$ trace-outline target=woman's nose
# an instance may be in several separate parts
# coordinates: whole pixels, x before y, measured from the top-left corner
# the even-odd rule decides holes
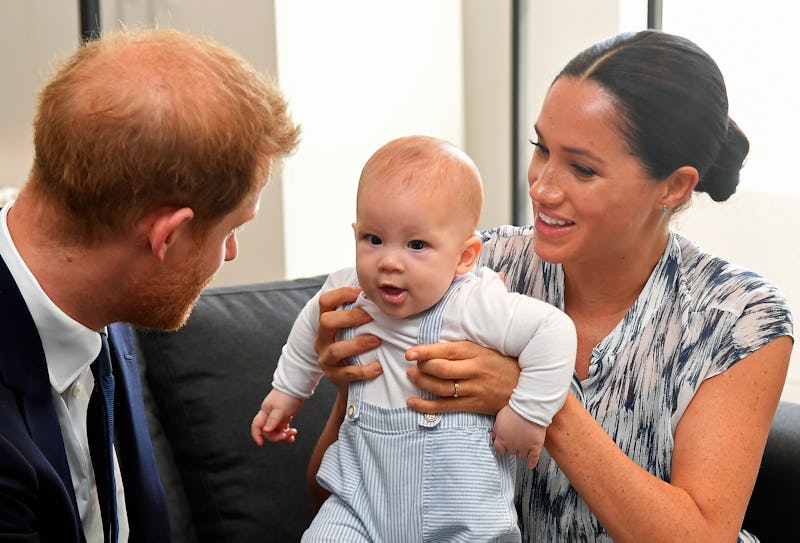
[[[562,195],[562,191],[555,171],[549,161],[540,163],[537,161],[532,161],[528,171],[529,194],[533,202],[552,202],[558,200]]]

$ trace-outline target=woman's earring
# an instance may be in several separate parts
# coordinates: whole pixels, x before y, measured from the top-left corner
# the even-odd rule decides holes
[[[663,213],[667,213],[668,209],[667,205],[663,203],[662,210]]]

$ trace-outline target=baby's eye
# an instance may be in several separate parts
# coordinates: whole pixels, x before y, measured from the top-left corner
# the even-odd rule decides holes
[[[421,250],[426,247],[426,243],[424,241],[420,240],[413,240],[408,243],[408,247],[412,249],[413,250]]]
[[[365,237],[370,244],[375,245],[380,245],[382,244],[382,240],[379,236],[371,234],[367,234]]]

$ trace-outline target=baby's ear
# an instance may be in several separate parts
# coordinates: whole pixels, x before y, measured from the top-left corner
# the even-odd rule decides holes
[[[468,272],[472,267],[480,254],[482,247],[482,243],[479,237],[473,236],[465,241],[459,262],[456,269],[456,274],[463,274]]]

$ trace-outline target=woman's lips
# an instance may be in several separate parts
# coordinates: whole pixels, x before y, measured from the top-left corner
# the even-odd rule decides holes
[[[571,221],[551,216],[539,211],[536,215],[535,227],[537,232],[541,235],[548,235],[552,236],[566,233],[575,223]]]
[[[539,219],[546,224],[552,226],[567,226],[575,223],[570,221],[557,218],[546,214],[539,211],[538,216]]]

